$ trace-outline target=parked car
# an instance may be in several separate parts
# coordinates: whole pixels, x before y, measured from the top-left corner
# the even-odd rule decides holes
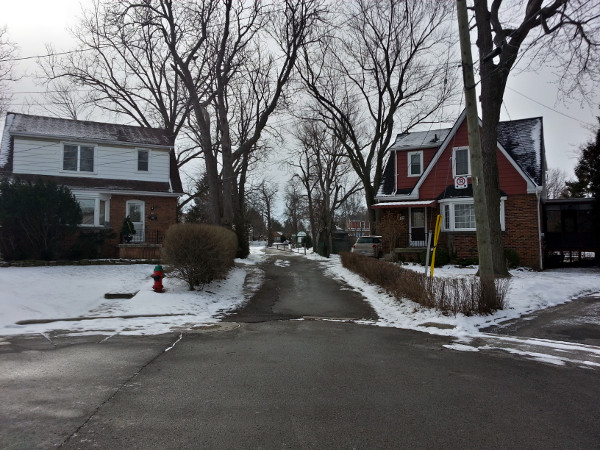
[[[377,258],[381,257],[383,252],[382,247],[382,240],[381,236],[364,236],[358,238],[351,251],[351,252],[373,257]]]

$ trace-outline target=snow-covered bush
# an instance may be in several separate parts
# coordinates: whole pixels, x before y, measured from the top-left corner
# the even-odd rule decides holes
[[[233,266],[237,248],[237,236],[231,231],[222,227],[205,224],[184,223],[174,225],[170,227],[163,242],[162,255],[164,262],[173,269],[171,275],[187,282],[190,290],[194,290],[195,286],[206,284],[215,279],[224,278],[229,270]]]

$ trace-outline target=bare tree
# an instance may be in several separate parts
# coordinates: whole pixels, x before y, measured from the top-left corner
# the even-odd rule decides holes
[[[318,248],[321,255],[329,257],[332,250],[332,234],[334,230],[336,213],[349,198],[360,189],[360,181],[352,181],[350,177],[353,170],[343,145],[331,129],[319,120],[303,120],[295,134],[301,145],[301,163],[296,167],[301,171],[300,178],[307,189],[307,195],[313,216],[311,220],[311,225],[313,237],[313,245]]]
[[[14,73],[14,59],[17,55],[17,48],[16,44],[9,40],[6,26],[0,28],[0,116],[3,115],[10,101],[11,97],[7,83],[9,81],[13,81],[17,78]]]
[[[164,128],[174,140],[187,119],[188,107],[181,84],[173,68],[174,63],[169,50],[162,38],[150,25],[144,11],[129,7],[131,2],[116,2],[108,0],[93,0],[91,8],[83,10],[83,16],[77,28],[72,33],[77,46],[64,56],[42,59],[39,63],[41,70],[40,77],[47,83],[49,90],[62,91],[65,86],[75,86],[87,91],[86,103],[95,105],[107,112],[132,118],[139,126]]]
[[[547,199],[553,199],[564,198],[565,196],[567,178],[565,171],[555,168],[547,170],[545,183],[546,195]]]
[[[160,36],[169,50],[178,76],[185,88],[187,101],[191,109],[190,124],[202,151],[210,191],[215,193],[211,198],[210,212],[213,222],[236,230],[240,246],[238,256],[247,256],[248,244],[243,214],[245,196],[240,195],[240,174],[244,174],[250,155],[257,150],[260,138],[270,116],[276,109],[291,75],[301,46],[307,43],[314,24],[320,19],[319,0],[288,0],[280,4],[264,4],[260,2],[210,1],[201,2],[187,1],[157,0],[130,5],[134,9],[138,9],[155,36]],[[235,121],[241,117],[233,109],[235,93],[244,92],[256,101],[255,109],[244,133],[234,134]],[[268,42],[278,46],[277,54],[269,50]]]
[[[559,71],[561,87],[566,91],[572,93],[576,91],[585,92],[590,83],[598,83],[600,75],[600,4],[592,0],[530,0],[516,4],[501,0],[493,0],[490,7],[488,0],[474,0],[474,13],[480,62],[482,127],[481,136],[486,194],[486,198],[490,211],[488,218],[492,236],[492,253],[495,276],[504,276],[508,274],[504,257],[500,219],[500,197],[498,167],[496,158],[497,136],[497,127],[500,117],[500,111],[508,78],[519,60],[528,54],[531,63],[539,67],[545,66]]]
[[[284,215],[286,224],[289,224],[289,228],[290,234],[297,234],[300,229],[306,209],[306,197],[303,193],[302,188],[302,184],[298,178],[299,177],[292,177],[288,182],[285,189],[284,198],[285,206]]]
[[[259,212],[262,216],[266,225],[267,237],[267,244],[269,247],[273,245],[274,239],[274,225],[273,212],[274,204],[277,198],[278,186],[271,181],[263,179],[258,185],[250,189],[249,196],[249,203],[253,209]]]
[[[447,25],[452,6],[450,2],[407,0],[395,2],[355,0],[347,2],[332,27],[318,43],[306,47],[301,72],[302,78],[311,96],[319,105],[317,112],[342,144],[358,177],[362,183],[367,207],[371,206],[382,179],[384,161],[397,124],[397,119],[401,118],[401,131],[407,131],[415,126],[440,117],[440,107],[452,96],[454,81],[448,62],[451,34]],[[370,222],[375,223],[374,210],[370,209]]]

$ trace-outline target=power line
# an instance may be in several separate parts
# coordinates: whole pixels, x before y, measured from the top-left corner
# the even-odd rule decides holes
[[[535,103],[552,111],[565,117],[569,118],[587,126],[592,126],[590,123],[586,122],[574,117],[557,110],[542,103],[516,90],[507,86],[507,90],[508,89]]]

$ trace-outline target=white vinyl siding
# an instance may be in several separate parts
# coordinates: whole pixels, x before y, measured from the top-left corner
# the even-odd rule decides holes
[[[46,140],[15,137],[14,142],[13,173],[18,174],[26,174],[58,176],[88,177],[109,179],[126,180],[168,182],[170,178],[170,173],[169,169],[170,159],[168,150],[154,149],[148,151],[148,167],[152,170],[144,171],[138,171],[138,151],[143,149],[131,147],[121,147],[101,145],[85,145],[81,142],[81,146],[94,148],[93,172],[69,170],[63,170],[64,158],[64,146],[72,144],[54,140]],[[88,168],[91,161],[83,159],[84,168]],[[71,156],[69,168],[73,167],[73,160]]]

